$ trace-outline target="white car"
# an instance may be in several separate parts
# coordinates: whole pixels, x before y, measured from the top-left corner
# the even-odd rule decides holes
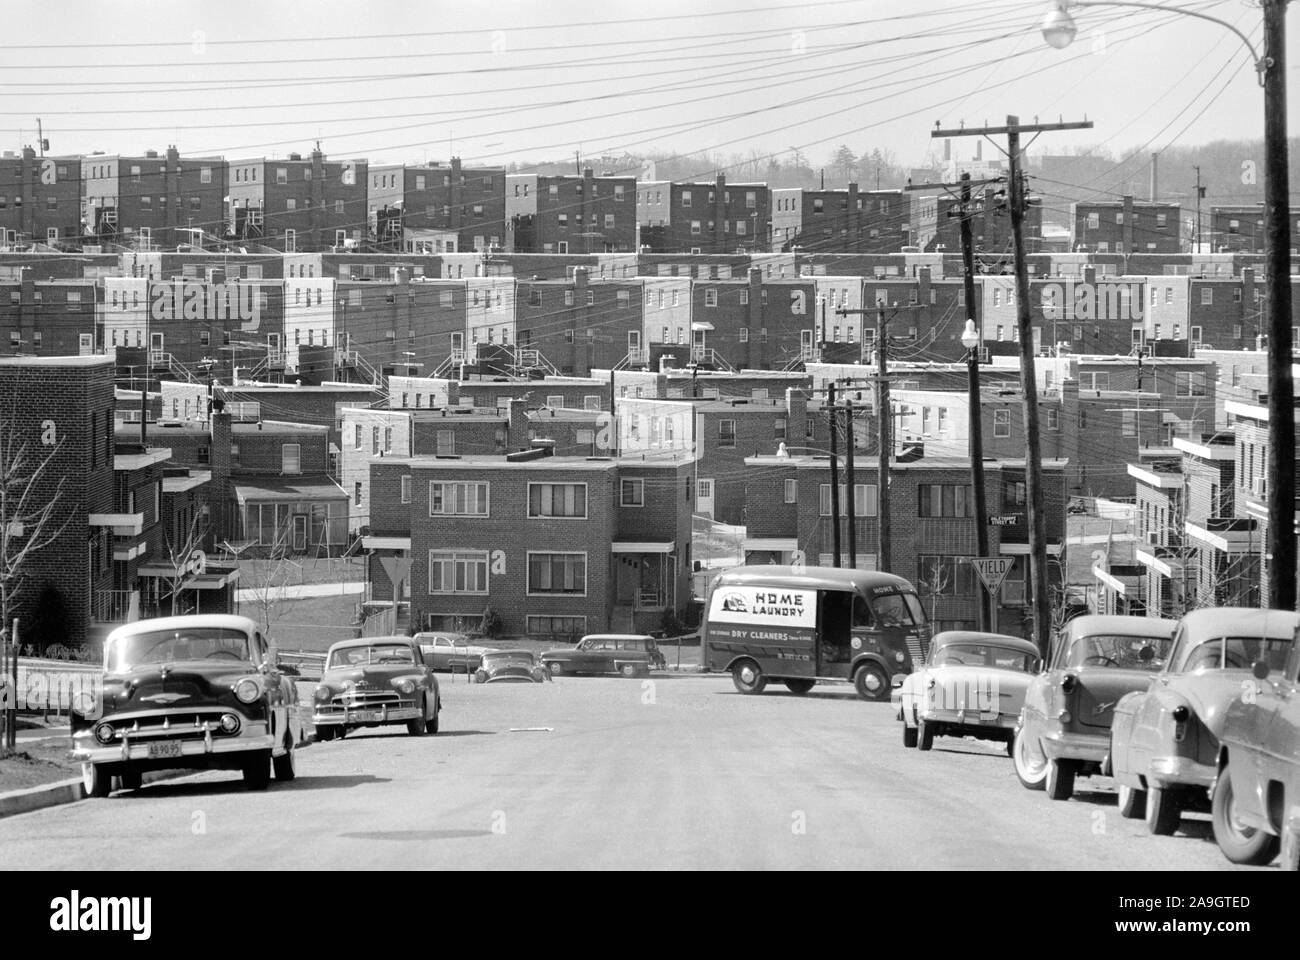
[[[900,704],[897,718],[903,722],[903,745],[930,751],[936,736],[968,737],[1005,742],[1009,748],[1029,683],[1038,667],[1039,654],[1035,644],[1018,637],[969,631],[946,631],[933,638],[924,666],[905,677],[893,698]]]
[[[473,645],[465,634],[451,632],[420,632],[414,637],[431,670],[445,672],[472,673],[481,666],[482,658],[485,653],[494,652],[495,648]]]

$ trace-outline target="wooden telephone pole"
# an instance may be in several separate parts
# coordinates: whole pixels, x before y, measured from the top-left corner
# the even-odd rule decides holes
[[[1021,164],[1025,147],[1021,147],[1021,134],[1092,128],[1091,121],[1021,124],[1016,116],[1008,115],[1005,126],[932,130],[932,138],[1007,135],[1007,147],[1004,152],[1008,159],[1009,200],[1014,256],[1018,330],[1026,445],[1025,471],[1028,505],[1030,573],[1034,640],[1045,658],[1050,650],[1051,609],[1047,583],[1047,557],[1037,391],[1035,373],[1033,333],[1029,305],[1030,294],[1023,229],[1023,218],[1026,202]]]

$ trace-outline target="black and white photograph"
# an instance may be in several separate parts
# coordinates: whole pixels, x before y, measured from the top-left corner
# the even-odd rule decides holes
[[[1276,874],[1300,869],[1300,638],[1295,375],[1300,338],[1300,166],[1286,0],[683,0],[572,2],[12,0],[0,47],[0,870],[39,895],[21,924],[87,944],[167,943],[180,914],[162,899],[197,881],[207,904],[237,871],[294,931],[330,930],[329,907],[398,893],[382,873],[873,871],[911,923],[959,887],[1001,913],[1030,895],[1036,924],[1071,916],[1069,932],[1174,944],[1191,935],[1230,951],[1267,930]],[[437,902],[473,920],[509,889],[443,880]],[[654,883],[643,911],[709,915],[702,895]],[[1065,893],[1084,871],[1100,876],[1074,908]],[[532,891],[547,928],[564,916]],[[1029,870],[1064,888],[1033,895]]]

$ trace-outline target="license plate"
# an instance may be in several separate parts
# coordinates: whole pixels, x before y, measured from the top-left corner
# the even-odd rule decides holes
[[[177,741],[160,741],[158,742],[152,742],[147,744],[147,756],[150,758],[176,758],[182,756],[182,744]]]
[[[350,715],[350,719],[360,721],[376,721],[382,719],[382,713],[379,711],[355,711]]]

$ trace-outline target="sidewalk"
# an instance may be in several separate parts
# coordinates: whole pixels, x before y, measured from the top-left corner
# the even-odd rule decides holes
[[[317,597],[359,594],[364,593],[365,583],[360,581],[317,584],[287,585],[274,590],[275,600],[288,600]],[[259,600],[262,591],[255,589],[238,589],[235,594],[238,602],[255,602]]]

